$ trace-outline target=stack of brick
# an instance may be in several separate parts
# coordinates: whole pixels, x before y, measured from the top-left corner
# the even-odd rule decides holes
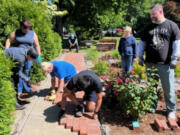
[[[164,120],[160,120],[156,118],[154,122],[155,125],[158,131],[159,132],[163,132],[170,131],[171,130],[180,132],[180,128],[177,123],[176,120],[172,119],[168,119],[168,121]]]

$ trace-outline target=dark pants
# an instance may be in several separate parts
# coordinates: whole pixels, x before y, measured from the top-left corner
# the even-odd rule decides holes
[[[85,91],[85,94],[83,98],[84,101],[89,101],[96,102],[97,100],[96,96],[96,92],[94,91],[90,92],[92,93],[86,93]]]

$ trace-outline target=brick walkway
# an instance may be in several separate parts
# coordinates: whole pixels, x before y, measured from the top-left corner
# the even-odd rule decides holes
[[[92,115],[92,113],[87,113],[89,112],[84,113],[84,116],[79,118],[74,117],[74,113],[75,107],[69,99],[67,105],[67,113],[65,117],[60,120],[60,124],[62,127],[62,125],[66,127],[64,128],[71,129],[72,132],[79,132],[80,135],[101,135],[100,124],[98,120],[95,120],[91,119]],[[85,64],[84,59],[85,54],[83,53],[68,53],[64,56],[64,60],[74,65],[77,71],[79,72],[83,70],[86,70],[87,68]],[[77,91],[76,96],[79,100],[82,100],[84,94],[82,93],[84,92],[78,92]]]

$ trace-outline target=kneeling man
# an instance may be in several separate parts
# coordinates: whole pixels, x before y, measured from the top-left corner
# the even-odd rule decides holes
[[[69,82],[65,88],[64,91],[61,104],[61,110],[59,116],[60,119],[65,113],[65,109],[66,101],[67,97],[71,99],[73,103],[77,106],[76,113],[75,115],[80,118],[83,114],[84,110],[84,106],[78,102],[75,96],[75,92],[80,91],[84,91],[84,97],[83,99],[85,102],[86,107],[87,111],[94,112],[93,117],[93,119],[97,119],[98,117],[98,115],[97,115],[100,109],[102,101],[102,85],[100,80],[98,76],[94,73],[88,70],[84,70],[86,71],[83,71],[74,76]]]

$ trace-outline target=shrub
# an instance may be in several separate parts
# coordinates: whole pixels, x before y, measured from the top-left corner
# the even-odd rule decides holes
[[[110,101],[117,101],[114,103],[110,103],[112,104],[110,105],[115,104],[119,107],[120,107],[121,111],[127,115],[132,117],[133,121],[134,120],[140,119],[142,115],[144,115],[147,111],[154,112],[155,110],[154,106],[157,100],[157,92],[156,87],[159,83],[158,81],[153,78],[157,78],[158,74],[156,73],[156,69],[148,69],[147,72],[147,77],[148,75],[147,81],[143,82],[141,80],[138,74],[137,74],[133,71],[132,71],[124,76],[118,73],[119,74],[113,74],[109,77],[109,81],[107,78],[105,89],[107,94],[105,94],[113,100]]]
[[[4,48],[5,42],[11,32],[20,27],[19,25],[19,21],[23,19],[28,19],[32,25],[32,28],[36,33],[38,37],[41,49],[42,59],[42,60],[49,61],[53,59],[54,57],[58,56],[61,51],[61,39],[59,35],[57,33],[53,32],[53,26],[51,22],[51,18],[47,13],[47,6],[40,3],[36,3],[29,0],[11,0],[5,1],[7,0],[1,0],[0,3],[0,13],[1,11],[0,18],[0,48]],[[33,74],[32,75],[31,73],[31,78],[37,78],[39,77],[37,75],[38,75],[42,74],[40,70],[35,68],[37,67],[33,65],[32,73],[37,69],[36,74],[37,73],[34,77],[33,76]],[[39,72],[38,74],[37,72],[38,70]]]
[[[95,70],[93,71],[99,75],[107,75],[108,73],[108,64],[105,62],[101,60],[99,60],[95,62],[93,70]]]
[[[180,64],[178,64],[175,69],[175,75],[176,77],[180,77]]]
[[[30,74],[32,84],[33,83],[40,82],[40,81],[45,79],[45,77],[41,69],[41,64],[36,62],[34,62],[31,69]]]
[[[0,50],[0,64],[1,62],[0,71],[0,103],[0,135],[6,135],[10,134],[11,130],[11,125],[13,122],[13,116],[12,114],[15,109],[15,91],[12,84],[10,80],[10,78],[12,74],[11,69],[13,66],[14,65],[10,59],[5,58],[4,54],[2,50]]]
[[[145,73],[146,69],[145,66],[142,66],[140,65],[136,62],[134,62],[133,65],[133,69],[136,73],[137,74],[139,75],[141,79],[146,79],[146,74]]]
[[[36,33],[39,39],[42,55],[42,59],[48,61],[52,59],[58,55],[61,50],[61,39],[57,33],[53,32],[53,26],[51,22],[51,17],[49,17],[46,11],[47,7],[47,6],[40,3],[36,3],[29,0],[11,0],[5,1],[7,0],[1,0],[0,3],[0,13],[1,11],[0,18],[0,48],[4,48],[5,42],[11,32],[18,28],[19,28],[19,22],[23,19],[28,19],[32,25],[32,28]]]

